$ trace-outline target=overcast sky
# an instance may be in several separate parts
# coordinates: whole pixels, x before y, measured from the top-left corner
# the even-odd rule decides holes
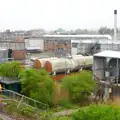
[[[27,30],[28,29],[39,28],[43,28],[47,30],[60,28],[71,29],[84,28],[91,29],[95,29],[101,27],[99,26],[104,26],[113,27],[114,25],[114,17],[113,13],[114,9],[118,9],[118,27],[120,27],[120,0],[0,0],[0,30],[10,29],[12,30],[19,29],[23,30],[23,29]]]

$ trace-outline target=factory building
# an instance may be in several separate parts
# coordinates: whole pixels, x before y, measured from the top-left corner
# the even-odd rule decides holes
[[[87,39],[92,40],[92,39],[99,40],[103,39],[110,40],[113,38],[109,35],[44,35],[43,40],[44,38],[44,50],[49,51],[63,51],[67,49],[67,51],[71,53],[72,46],[71,44],[71,40],[80,41],[86,41]]]
[[[82,51],[83,54],[87,49],[89,52],[88,46],[87,48],[88,45],[91,46],[87,43],[89,42],[90,44],[95,42],[98,41],[102,40],[105,41],[111,41],[112,37],[109,35],[45,35],[42,37],[40,37],[25,39],[25,47],[29,52],[29,50],[40,51],[52,51],[57,54],[60,53],[69,53],[73,55],[79,53],[77,52]],[[91,42],[87,41],[90,40]]]
[[[26,53],[25,47],[25,43],[24,42],[14,41],[0,41],[0,48],[3,48],[9,50],[7,49],[12,49],[12,57],[17,60],[20,60],[25,59]]]
[[[87,40],[71,40],[72,47],[71,48],[71,54],[73,55],[78,53],[80,54],[89,55],[97,53],[105,50],[109,50],[120,51],[120,42],[119,40],[115,41],[111,40],[104,39],[106,40],[102,39],[104,40],[100,39],[102,40],[94,40],[96,39],[90,40],[91,39]]]
[[[35,38],[31,38],[25,39],[25,47],[27,50],[33,52],[31,51],[38,52],[45,50],[44,49],[44,42],[43,38],[39,37]]]
[[[104,51],[96,54],[94,54],[93,59],[93,79],[98,81],[102,86],[105,91],[105,94],[108,99],[109,97],[109,87],[113,88],[112,89],[112,95],[115,97],[119,96],[120,98],[120,52],[118,51]]]

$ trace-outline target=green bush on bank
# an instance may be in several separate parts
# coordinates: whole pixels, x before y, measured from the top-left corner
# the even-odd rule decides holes
[[[69,92],[72,100],[76,102],[80,102],[80,100],[82,100],[86,98],[88,98],[88,97],[94,89],[95,85],[96,85],[94,81],[92,79],[92,72],[90,71],[81,71],[80,73],[70,76],[65,77],[62,82],[62,86]]]
[[[75,113],[73,113],[72,118],[74,120],[120,120],[120,107],[116,107],[111,105],[90,105],[90,106],[80,109]]]
[[[10,62],[5,62],[1,64],[0,65],[0,76],[12,78],[18,78],[20,73],[24,70],[23,69],[21,66],[20,62],[14,61]]]

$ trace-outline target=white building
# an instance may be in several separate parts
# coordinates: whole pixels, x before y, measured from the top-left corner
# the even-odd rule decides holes
[[[44,49],[44,40],[41,38],[28,38],[30,39],[25,39],[25,45],[26,49],[28,49],[35,50],[33,49],[38,50],[39,50],[43,51]]]

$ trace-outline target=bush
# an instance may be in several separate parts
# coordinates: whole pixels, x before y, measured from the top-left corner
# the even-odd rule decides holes
[[[19,62],[13,61],[11,62],[7,62],[0,64],[0,76],[14,78],[18,78],[19,74],[22,72],[23,68],[21,68],[21,64]]]
[[[71,105],[70,101],[65,99],[61,99],[59,102],[60,106],[66,108],[70,108],[71,106]]]
[[[43,102],[43,103],[51,105],[52,104],[53,96],[53,87],[54,85],[52,80],[48,73],[44,70],[43,70],[30,69],[26,70],[22,73],[20,74],[20,78],[22,86],[22,92],[23,94],[32,98],[39,101]]]
[[[120,108],[118,107],[111,106],[107,105],[89,105],[91,106],[81,109],[79,109],[75,114],[74,112],[72,116],[73,120],[120,120]]]
[[[92,79],[92,72],[88,71],[83,71],[79,73],[72,76],[68,76],[63,79],[62,84],[63,87],[68,90],[72,99],[72,100],[77,101],[79,101],[83,99],[88,97],[94,89],[95,85],[95,83]]]
[[[33,109],[29,107],[24,107],[26,108],[22,108],[21,107],[20,112],[23,116],[27,116],[28,117],[33,116],[34,112],[35,113]]]

